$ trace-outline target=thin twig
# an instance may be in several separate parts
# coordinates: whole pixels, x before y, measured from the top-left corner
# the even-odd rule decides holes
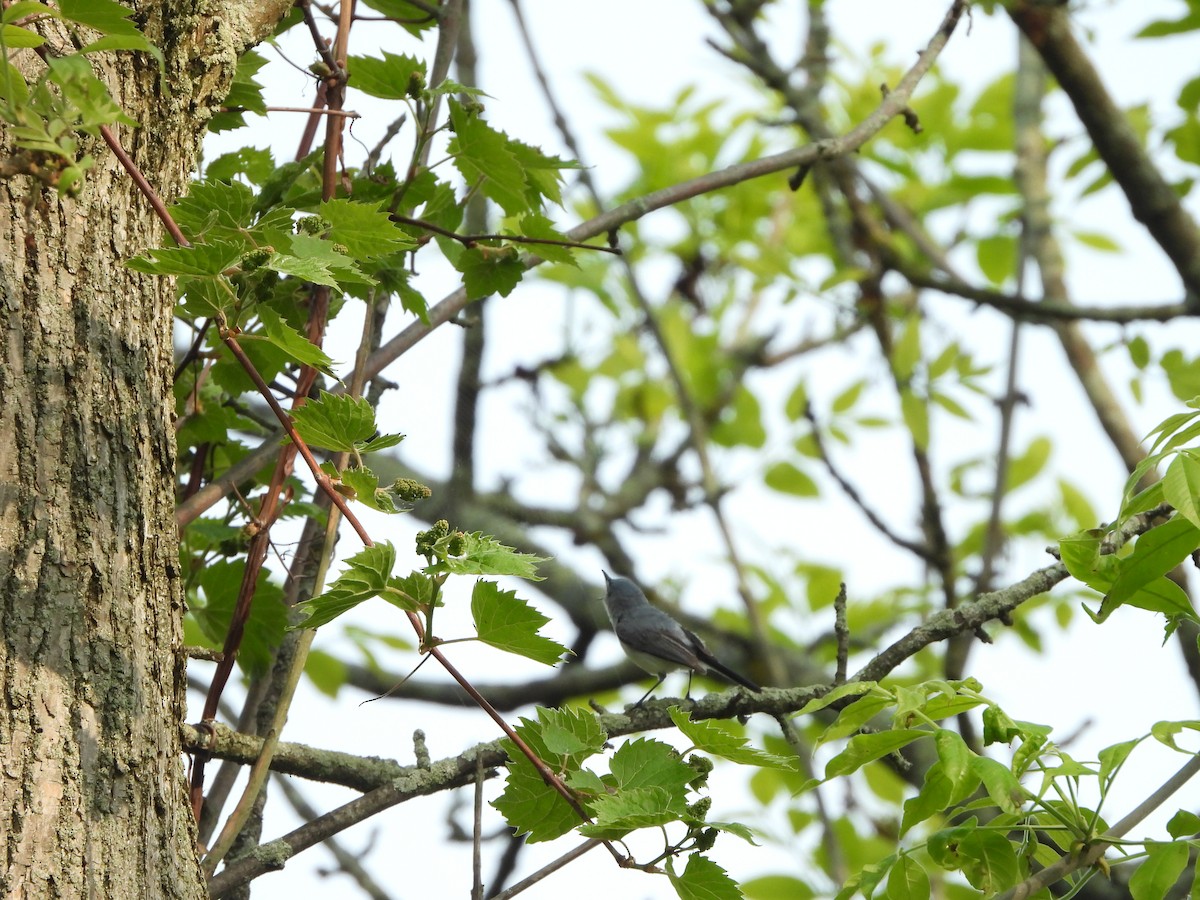
[[[492,896],[489,900],[508,900],[562,868],[601,844],[599,839],[590,839],[542,868],[503,891]]]

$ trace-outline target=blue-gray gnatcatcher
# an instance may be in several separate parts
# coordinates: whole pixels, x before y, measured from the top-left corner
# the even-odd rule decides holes
[[[607,587],[604,601],[615,633],[631,661],[659,679],[635,705],[639,707],[661,683],[669,672],[684,668],[703,674],[713,670],[730,681],[757,692],[761,690],[760,686],[724,665],[714,657],[698,636],[686,629],[665,612],[652,605],[638,586],[624,577],[612,578],[604,572]]]

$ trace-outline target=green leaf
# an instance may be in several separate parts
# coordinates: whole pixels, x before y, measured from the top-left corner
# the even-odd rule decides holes
[[[394,514],[404,511],[404,507],[397,505],[395,496],[387,488],[379,488],[377,476],[369,469],[364,466],[352,469],[348,468],[342,471],[339,476],[342,484],[354,491],[354,499],[370,508],[386,514]]]
[[[297,606],[306,618],[296,628],[318,628],[370,598],[379,595],[387,589],[396,558],[395,550],[391,542],[384,542],[364,549],[345,561],[346,568],[324,593]]]
[[[349,257],[339,253],[331,243],[308,235],[296,235],[293,239],[293,253],[273,252],[263,266],[284,275],[295,277],[310,283],[340,288],[343,282],[373,284],[373,280],[364,275]]]
[[[1157,900],[1167,896],[1178,881],[1188,863],[1188,843],[1184,841],[1166,842],[1146,841],[1144,845],[1147,855],[1146,859],[1131,876],[1128,885],[1133,900]]]
[[[1044,436],[1040,436],[1031,441],[1025,452],[1019,456],[1011,460],[1008,472],[1006,490],[1012,491],[1034,479],[1044,468],[1051,455],[1053,447],[1052,442]]]
[[[798,770],[797,763],[792,759],[772,754],[749,745],[745,737],[734,733],[729,725],[710,720],[702,721],[691,721],[689,714],[674,706],[668,711],[674,723],[697,749],[742,765],[766,766],[792,771]]]
[[[518,833],[528,834],[530,843],[550,840],[572,831],[580,822],[579,816],[557,791],[546,783],[541,774],[516,746],[507,738],[501,743],[509,759],[504,791],[492,804]],[[587,712],[537,709],[537,722],[523,717],[515,732],[541,760],[557,759],[560,771],[575,769],[604,742],[605,737],[597,722],[587,723],[582,717],[596,718]],[[543,735],[548,729],[554,742],[561,742],[561,733],[566,732],[575,736],[584,749],[578,753],[552,752]]]
[[[831,412],[835,414],[845,413],[852,409],[857,402],[867,384],[866,379],[860,379],[853,383],[836,396],[831,404]]]
[[[5,24],[2,28],[3,34],[3,44],[10,48],[29,48],[38,47],[45,43],[45,38],[34,32],[18,26]]]
[[[1105,791],[1112,780],[1132,751],[1140,743],[1142,739],[1132,739],[1104,748],[1099,752],[1098,757],[1100,764],[1098,779],[1101,791]]]
[[[378,595],[393,605],[405,611],[423,611],[433,608],[437,600],[439,588],[435,579],[419,572],[413,572],[405,576],[388,578],[387,587]]]
[[[1014,847],[1003,835],[996,832],[978,829],[965,836],[959,849],[960,869],[973,886],[987,895],[992,895],[1017,883],[1021,874]]]
[[[538,148],[510,138],[508,142],[508,149],[516,159],[524,174],[529,187],[526,196],[531,208],[540,207],[539,195],[558,205],[562,206],[561,187],[563,180],[559,170],[579,168],[579,164],[571,161],[566,161],[544,153]]]
[[[820,492],[818,485],[812,478],[790,462],[783,461],[775,463],[768,467],[764,475],[764,483],[775,491],[801,497],[814,497],[819,496]]]
[[[57,11],[36,0],[18,0],[2,10],[0,21],[6,24],[12,23],[31,16],[42,16],[57,17]]]
[[[1108,235],[1098,232],[1076,230],[1072,232],[1075,239],[1086,246],[1098,251],[1108,253],[1116,253],[1121,251],[1121,245]]]
[[[977,260],[982,273],[995,285],[1001,285],[1015,273],[1017,246],[1015,238],[1004,235],[981,238],[977,244]]]
[[[970,761],[970,768],[979,779],[994,803],[1007,813],[1018,813],[1026,795],[1015,775],[1004,765],[987,757],[973,756]]]
[[[895,704],[895,698],[888,692],[879,690],[852,703],[840,711],[837,717],[818,738],[818,744],[823,744],[856,734],[868,722],[884,710]]]
[[[303,335],[287,323],[272,308],[265,306],[260,306],[255,309],[259,319],[263,326],[265,339],[301,364],[311,366],[329,377],[338,379],[333,370],[334,361],[319,347],[312,343]]]
[[[411,237],[393,222],[387,212],[364,203],[341,199],[323,201],[318,210],[318,214],[330,223],[327,241],[345,246],[347,255],[357,261],[362,262],[383,258],[399,251],[415,249],[417,244]]]
[[[913,441],[917,448],[923,450],[928,448],[930,437],[928,411],[926,403],[910,389],[906,387],[901,392],[901,407],[904,421],[912,436]]]
[[[678,801],[682,802],[686,797],[688,785],[696,776],[696,771],[683,760],[677,750],[669,744],[649,738],[637,738],[621,745],[615,752],[610,762],[610,770],[620,790],[654,787],[661,788]]]
[[[507,215],[519,215],[532,209],[526,197],[527,182],[521,165],[513,151],[513,145],[506,135],[493,129],[478,116],[468,113],[462,105],[451,97],[449,101],[450,117],[455,136],[448,146],[455,164],[469,186],[481,183],[484,194],[497,203]]]
[[[603,749],[607,736],[595,714],[584,708],[566,708],[559,710],[539,710],[541,737],[548,754],[559,759],[579,761]]]
[[[216,276],[240,263],[245,250],[244,246],[223,242],[195,244],[190,247],[167,247],[150,249],[126,261],[126,266],[134,271],[162,275],[193,276]]]
[[[827,763],[824,777],[826,781],[841,775],[850,774],[866,764],[895,752],[916,740],[930,736],[930,732],[916,729],[899,729],[871,734],[857,734],[849,740],[845,749]]]
[[[550,665],[555,665],[568,650],[556,642],[539,634],[539,628],[551,620],[515,596],[515,591],[502,591],[495,583],[481,579],[477,581],[472,593],[471,609],[479,639],[491,646]]]
[[[264,673],[270,665],[274,649],[281,642],[287,623],[287,610],[283,603],[282,589],[269,581],[266,569],[259,571],[249,615],[237,656],[239,666],[252,675]],[[246,566],[244,561],[217,560],[208,563],[197,578],[204,597],[203,605],[198,605],[190,611],[205,634],[219,646],[224,642],[237,602]]]
[[[892,356],[892,367],[897,379],[901,382],[908,382],[912,377],[921,356],[921,323],[919,315],[912,315],[907,320],[903,331],[895,343]]]
[[[521,236],[553,241],[565,241],[570,240],[555,228],[551,220],[537,213],[530,213],[521,217],[519,232]],[[576,253],[594,251],[580,251],[576,249],[551,243],[533,245],[531,248],[538,256],[547,261],[563,263],[571,266],[578,267],[575,257]]]
[[[777,874],[758,877],[742,881],[741,888],[747,900],[811,900],[818,895],[811,886],[793,875]]]
[[[438,25],[438,15],[430,14],[428,5],[424,3],[418,5],[407,0],[364,0],[365,5],[381,13],[386,17],[402,25],[404,29],[415,36],[419,36],[421,32]]]
[[[493,538],[477,532],[462,535],[463,545],[462,552],[452,556],[448,554],[424,570],[429,574],[448,572],[453,574],[490,576],[509,575],[536,581],[543,579],[536,574],[536,565],[546,559],[530,554],[523,553],[501,544]],[[452,535],[439,541],[439,547],[447,547],[457,536]]]
[[[311,649],[305,662],[304,672],[318,690],[330,697],[336,697],[341,687],[346,683],[348,669],[346,664],[341,660],[319,649]]]
[[[675,874],[672,860],[668,857],[668,877],[681,900],[741,900],[742,894],[736,883],[721,866],[699,853],[692,853],[681,876]]]
[[[666,789],[659,787],[642,787],[598,795],[591,806],[591,811],[595,818],[594,823],[581,826],[577,831],[584,836],[609,840],[617,840],[640,828],[661,826],[680,820],[686,813],[686,805],[681,798],[676,798]]]
[[[501,296],[508,296],[525,275],[526,267],[513,248],[507,247],[499,249],[479,246],[463,252],[455,262],[455,266],[463,275],[463,283],[469,299],[478,300],[497,293]]]
[[[372,96],[384,99],[402,100],[424,89],[426,76],[425,62],[406,55],[397,55],[382,50],[382,58],[363,56],[350,56],[347,60],[347,70],[349,74],[348,86]]]
[[[1189,752],[1178,746],[1175,741],[1175,736],[1185,730],[1200,731],[1200,721],[1194,720],[1184,720],[1182,721],[1161,721],[1154,724],[1151,729],[1151,734],[1155,739],[1179,752]]]
[[[1184,451],[1175,455],[1162,478],[1163,498],[1194,526],[1200,527],[1200,460],[1194,452]]]
[[[133,9],[111,0],[60,0],[58,5],[62,17],[91,28],[105,34],[115,34],[134,35],[139,34],[136,24],[128,20],[134,13]]]
[[[1179,809],[1172,817],[1167,824],[1167,831],[1173,838],[1188,838],[1200,832],[1200,816],[1189,810]]]
[[[724,407],[710,431],[709,436],[713,442],[725,447],[743,446],[760,449],[766,442],[767,434],[762,422],[761,407],[757,398],[745,385],[738,385],[735,390],[732,402]]]
[[[931,895],[930,879],[928,875],[918,861],[908,854],[902,853],[889,873],[887,885],[887,900],[927,900]]]
[[[1154,21],[1148,24],[1136,33],[1135,37],[1142,38],[1155,38],[1176,35],[1200,29],[1200,11],[1190,11],[1179,19],[1169,20],[1164,19]]]
[[[806,703],[795,715],[800,716],[808,715],[826,708],[832,704],[850,696],[859,696],[875,689],[877,685],[873,682],[860,681],[847,683],[837,687],[825,694]]]
[[[377,429],[374,410],[366,399],[322,391],[317,399],[308,401],[292,411],[291,416],[297,430],[303,440],[311,446],[317,446],[336,451],[351,451],[359,444],[370,439]]]
[[[1102,619],[1122,604],[1132,601],[1135,594],[1146,589],[1189,556],[1200,546],[1200,529],[1181,515],[1152,529],[1139,537],[1131,554],[1118,562],[1117,575],[1102,604],[1100,615]],[[1185,597],[1174,602],[1160,590],[1151,591],[1169,603],[1166,610],[1192,618],[1195,614]],[[1150,608],[1159,609],[1157,602]]]

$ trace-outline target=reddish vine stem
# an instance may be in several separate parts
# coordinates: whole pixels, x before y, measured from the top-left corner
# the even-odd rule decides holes
[[[108,125],[100,125],[99,129],[102,137],[135,184],[147,199],[156,214],[164,224],[171,236],[179,246],[190,247],[190,243],[169,213],[164,202],[120,143]]]
[[[219,332],[223,341],[251,379],[274,413],[298,452],[309,468],[320,489],[326,492],[366,546],[374,546],[373,542],[363,526],[355,516],[344,496],[336,490],[330,477],[322,470],[309,448],[297,432],[290,417],[275,398],[268,386],[238,343],[236,338],[224,322],[218,322]]]

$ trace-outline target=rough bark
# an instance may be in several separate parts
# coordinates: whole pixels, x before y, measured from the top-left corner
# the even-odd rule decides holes
[[[86,147],[99,160],[79,197],[64,199],[23,176],[0,183],[0,630],[0,897],[121,897],[198,898],[207,896],[197,863],[178,738],[185,700],[181,592],[173,511],[172,285],[125,269],[121,260],[161,241],[161,225],[103,144]],[[126,53],[93,57],[93,67],[142,129],[119,128],[120,139],[149,180],[168,200],[179,194],[195,164],[205,120],[226,89],[238,51],[257,38],[233,4],[224,5],[221,20],[204,16],[193,4],[142,4],[139,15],[148,35],[167,55],[164,73],[148,58]],[[264,23],[280,4],[251,4]],[[50,47],[70,48],[61,35],[48,33]],[[12,151],[7,136],[0,131],[0,154]],[[40,62],[30,56],[21,62],[33,71]]]

